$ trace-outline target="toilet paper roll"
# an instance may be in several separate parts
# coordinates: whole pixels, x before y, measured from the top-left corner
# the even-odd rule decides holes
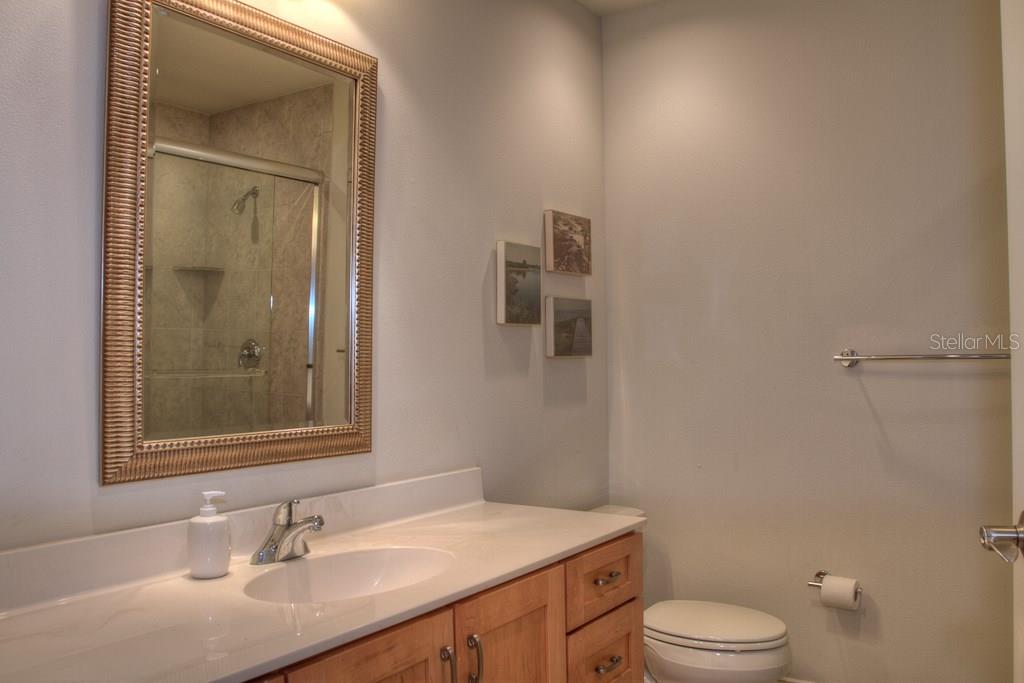
[[[859,610],[861,599],[860,584],[856,579],[838,576],[828,575],[822,578],[820,593],[820,599],[822,604],[828,607],[850,610]]]

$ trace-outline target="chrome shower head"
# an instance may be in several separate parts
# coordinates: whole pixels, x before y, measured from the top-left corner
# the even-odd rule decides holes
[[[254,186],[232,204],[231,210],[235,215],[240,215],[244,212],[248,198],[257,198],[259,195],[259,190],[258,186]]]

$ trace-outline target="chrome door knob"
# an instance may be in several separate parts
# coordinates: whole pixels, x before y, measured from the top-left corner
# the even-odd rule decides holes
[[[984,548],[994,552],[1006,562],[1012,564],[1017,560],[1024,545],[1024,511],[1021,515],[1016,526],[982,526],[979,530],[979,541]]]

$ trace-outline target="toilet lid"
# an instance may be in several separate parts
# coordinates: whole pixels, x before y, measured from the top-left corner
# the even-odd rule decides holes
[[[644,629],[670,636],[701,642],[724,644],[742,644],[765,643],[786,639],[787,633],[785,623],[773,616],[753,609],[723,603],[681,600],[659,602],[644,611]]]

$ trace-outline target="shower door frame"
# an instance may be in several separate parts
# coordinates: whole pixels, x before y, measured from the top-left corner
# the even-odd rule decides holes
[[[152,160],[157,153],[227,167],[308,183],[313,186],[313,206],[310,237],[311,259],[308,310],[305,419],[307,428],[315,426],[319,417],[316,399],[315,376],[317,357],[317,341],[320,337],[320,318],[317,311],[321,280],[320,247],[326,222],[326,208],[327,176],[318,170],[257,157],[232,152],[203,145],[156,137],[147,156]],[[347,363],[344,381],[348,382],[351,375],[351,368]],[[273,324],[273,311],[271,311],[271,327]],[[273,270],[271,266],[271,278],[273,283]]]

